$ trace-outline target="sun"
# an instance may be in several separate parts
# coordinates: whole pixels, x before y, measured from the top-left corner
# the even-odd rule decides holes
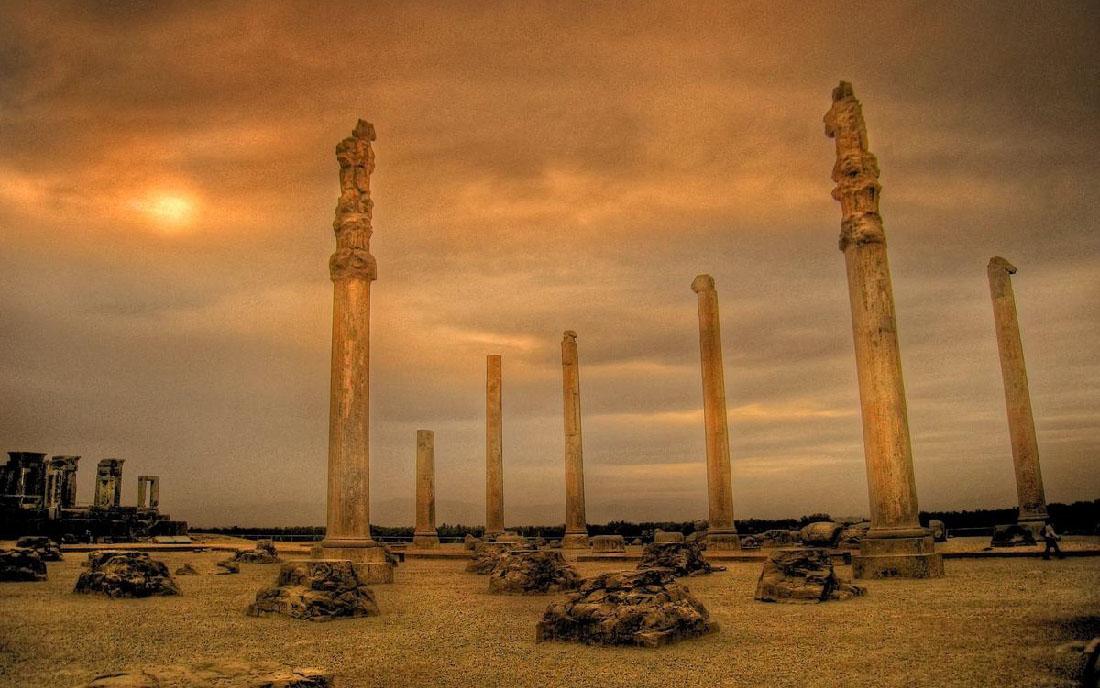
[[[196,210],[196,205],[193,200],[182,194],[169,192],[152,192],[132,204],[134,208],[150,219],[159,223],[161,227],[174,229],[186,226],[193,220]]]

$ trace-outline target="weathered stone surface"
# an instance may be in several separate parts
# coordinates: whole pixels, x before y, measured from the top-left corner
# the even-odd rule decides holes
[[[487,355],[486,393],[486,513],[485,532],[486,540],[504,533],[502,429],[502,363],[500,355]]]
[[[429,430],[417,430],[416,439],[416,483],[415,524],[412,545],[417,548],[436,548],[440,543],[435,524],[436,517],[434,479],[434,432]]]
[[[800,540],[800,531],[796,530],[790,530],[775,529],[762,532],[758,536],[761,542],[761,547],[765,548],[780,547],[787,547],[799,544]]]
[[[509,531],[496,536],[493,541],[497,543],[508,543],[514,545],[522,545],[526,546],[528,543],[527,539],[517,533]]]
[[[937,542],[946,542],[947,538],[947,530],[943,521],[934,519],[929,521],[928,526],[933,538]]]
[[[561,346],[563,375],[564,425],[566,493],[565,530],[562,542],[565,549],[584,549],[588,547],[583,466],[583,452],[577,332],[568,330],[563,333]]]
[[[197,575],[197,572],[194,568],[190,563],[186,563],[179,567],[175,570],[174,575],[178,576],[185,575]]]
[[[180,595],[180,590],[163,562],[151,559],[147,553],[139,552],[103,551],[89,554],[89,570],[81,573],[74,588],[74,592],[84,594],[99,594],[114,598],[121,598]]]
[[[671,570],[675,576],[691,576],[704,575],[719,571],[724,571],[725,567],[711,565],[704,557],[700,543],[679,543],[673,542],[661,543],[655,542],[645,546],[642,559],[638,565],[638,569],[646,569],[661,568]]]
[[[43,561],[52,562],[60,561],[63,559],[62,552],[59,545],[48,538],[43,536],[25,536],[18,539],[16,543],[16,548],[33,549],[39,554]]]
[[[555,593],[576,588],[580,580],[580,576],[574,568],[567,563],[560,552],[541,550],[522,550],[506,552],[502,555],[489,575],[489,592],[499,594],[538,594]]]
[[[233,560],[239,563],[262,564],[271,564],[280,562],[274,543],[268,539],[257,542],[255,549],[251,550],[239,550],[234,555]]]
[[[276,585],[258,592],[255,602],[248,607],[247,613],[251,616],[285,615],[297,619],[323,621],[344,617],[374,616],[380,613],[372,591],[358,576],[352,562],[340,560],[304,560],[284,563],[281,568]]]
[[[760,538],[754,535],[740,536],[741,546],[742,549],[759,549],[762,544]]]
[[[240,565],[234,559],[227,559],[215,563],[220,570],[215,573],[215,575],[232,575],[240,573]]]
[[[472,573],[483,575],[491,573],[503,555],[517,547],[516,543],[500,542],[484,543],[477,546],[474,552],[474,558],[467,564],[466,571]]]
[[[644,544],[642,540],[640,538],[636,538],[632,540],[630,544],[634,546],[640,546]]]
[[[656,530],[654,534],[654,543],[681,543],[685,542],[685,537],[682,532],[674,531],[670,531]]]
[[[815,603],[830,600],[842,600],[865,594],[865,589],[840,580],[835,573],[828,550],[820,548],[778,550],[773,552],[765,563],[756,590],[755,599],[759,601],[787,603]]]
[[[128,672],[100,675],[80,688],[326,688],[332,688],[337,685],[333,674],[317,668],[296,668],[286,667],[274,662],[250,663],[234,660],[214,660],[187,666],[183,665],[151,666]]]
[[[464,543],[464,549],[470,551],[474,551],[478,545],[483,542],[480,538],[467,534],[464,538],[463,545]]]
[[[36,550],[18,548],[9,550],[0,550],[0,582],[31,582],[47,580],[47,566]]]
[[[871,525],[869,521],[865,521],[856,523],[844,525],[839,535],[836,547],[847,549],[858,549],[862,540],[867,534]]]
[[[711,621],[705,607],[691,595],[686,587],[676,582],[670,570],[648,569],[639,571],[607,573],[583,580],[577,592],[551,604],[536,627],[536,641],[567,640],[596,645],[636,645],[653,647],[683,639],[697,637],[717,630],[717,624]]]
[[[800,539],[803,544],[813,547],[836,547],[844,527],[841,523],[830,521],[819,521],[808,524],[800,530]]]
[[[625,552],[625,544],[622,535],[598,535],[590,537],[590,543],[594,553],[614,553]]]
[[[1034,535],[1030,529],[1017,524],[1011,524],[1007,525],[1000,525],[995,527],[991,542],[991,547],[1004,547],[1027,546],[1036,545],[1036,540]]]

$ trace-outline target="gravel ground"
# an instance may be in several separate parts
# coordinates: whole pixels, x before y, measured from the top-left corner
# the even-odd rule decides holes
[[[242,612],[258,590],[274,581],[276,565],[243,565],[240,576],[213,576],[214,565],[225,553],[158,553],[171,570],[188,561],[203,575],[178,577],[183,597],[136,600],[114,600],[71,594],[84,555],[68,554],[63,562],[50,564],[48,583],[0,583],[0,686],[51,687],[76,686],[101,672],[227,657],[251,661],[268,660],[335,670],[342,686],[569,686],[573,687],[816,686],[1073,686],[1077,656],[1053,651],[1058,643],[1100,635],[1100,557],[1046,562],[1039,560],[950,560],[944,579],[917,581],[868,581],[868,597],[810,606],[771,605],[752,601],[759,563],[731,563],[727,572],[684,580],[722,627],[717,634],[659,649],[597,648],[561,643],[533,643],[534,627],[549,599],[545,597],[490,596],[486,577],[463,573],[465,561],[411,560],[399,567],[396,584],[374,586],[383,616],[326,623],[247,618]],[[621,563],[581,563],[582,576],[621,568]],[[850,567],[839,567],[841,575],[850,576]]]

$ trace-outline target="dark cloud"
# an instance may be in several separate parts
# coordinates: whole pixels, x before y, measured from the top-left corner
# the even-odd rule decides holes
[[[1012,259],[1049,499],[1095,498],[1099,368],[1092,343],[1100,338],[1097,213],[1099,40],[1096,5],[861,3],[634,5],[630,10],[599,4],[269,3],[23,3],[0,7],[0,269],[1,446],[86,455],[81,497],[88,498],[95,459],[116,454],[134,471],[164,475],[163,502],[175,515],[201,523],[316,523],[322,520],[331,296],[326,271],[336,184],[332,147],[362,115],[378,127],[374,251],[381,267],[372,298],[372,476],[376,521],[410,521],[415,429],[436,429],[440,521],[476,519],[482,506],[484,355],[504,354],[506,497],[510,522],[561,519],[560,341],[562,329],[579,331],[590,519],[693,517],[705,510],[705,476],[693,276],[711,272],[720,290],[737,511],[741,516],[866,511],[866,491],[837,206],[829,196],[833,149],[820,122],[837,79],[853,79],[880,162],[920,498],[925,507],[1004,506],[1015,499],[984,265],[996,253]],[[164,202],[186,214],[178,223],[155,213]]]

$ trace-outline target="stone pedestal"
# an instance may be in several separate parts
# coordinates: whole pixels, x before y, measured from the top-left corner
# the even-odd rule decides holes
[[[485,535],[487,539],[504,534],[503,478],[502,453],[502,368],[500,355],[487,355],[486,401],[486,512]]]
[[[416,519],[413,537],[413,546],[417,548],[433,548],[439,546],[439,540],[435,525],[434,470],[434,432],[427,430],[417,430],[416,480]]]
[[[1037,440],[1030,398],[1029,387],[1011,277],[1018,269],[1002,257],[993,257],[986,268],[993,306],[995,326],[1006,402],[1006,406],[1019,505],[1018,523],[1038,535],[1048,517],[1039,459]]]
[[[710,275],[702,274],[696,277],[691,286],[698,296],[698,312],[701,370],[703,391],[708,487],[708,526],[707,547],[711,550],[740,550],[740,540],[737,536],[733,518],[730,456],[718,300],[714,279]]]
[[[886,241],[879,209],[879,171],[876,158],[868,149],[867,133],[860,104],[846,81],[833,90],[833,105],[824,118],[826,134],[836,140],[836,161],[831,177],[837,185],[831,195],[841,203],[842,221],[840,247],[845,257],[850,299],[853,337],[860,394],[864,447],[872,524],[853,563],[856,578],[888,576],[925,577],[942,575],[942,560],[934,552],[929,531],[919,526],[917,497]]]
[[[562,549],[583,549],[589,546],[588,540],[585,507],[582,430],[580,406],[579,367],[576,332],[566,330],[563,334],[562,349],[565,452],[566,504],[565,534],[562,540]]]
[[[310,553],[311,560],[335,560],[351,562],[360,580],[370,584],[384,584],[393,582],[395,567],[387,555],[385,548],[381,543],[374,541],[368,546],[362,547],[333,547],[325,544],[314,546]]]

